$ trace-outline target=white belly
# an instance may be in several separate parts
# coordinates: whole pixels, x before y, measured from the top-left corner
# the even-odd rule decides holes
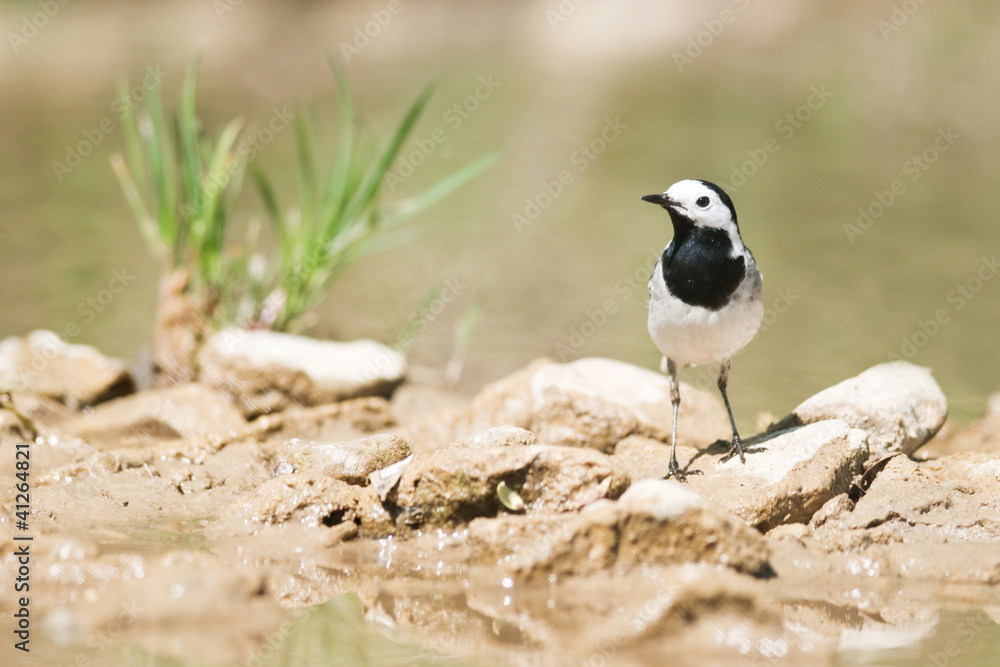
[[[648,329],[653,341],[664,356],[674,361],[678,367],[720,363],[731,358],[751,341],[758,331],[763,315],[760,279],[745,279],[734,294],[730,303],[719,310],[713,311],[703,307],[688,305],[668,293],[663,278],[659,262],[650,283],[650,295]]]

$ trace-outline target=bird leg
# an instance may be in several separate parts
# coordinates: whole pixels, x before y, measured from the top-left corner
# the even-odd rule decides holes
[[[741,463],[745,464],[744,448],[739,435],[737,429],[726,391],[728,380],[728,376],[732,360],[730,359],[721,363],[718,379],[718,385],[726,407],[733,433],[733,439],[729,453],[722,460],[722,462],[728,461],[735,456],[739,455]]]
[[[680,398],[676,366],[672,360],[666,359],[669,381],[670,393],[672,408],[672,420],[671,451],[669,467],[669,471],[666,478],[675,477],[680,480],[683,479],[683,474],[679,467],[676,457],[676,442],[677,420]]]
[[[676,365],[671,359],[664,357],[666,368],[668,375],[672,408],[672,418],[671,451],[669,467],[669,471],[665,478],[666,479],[673,477],[679,481],[683,482],[688,474],[700,474],[701,471],[693,471],[687,472],[681,469],[676,458],[676,444],[678,413],[680,398],[679,388]]]

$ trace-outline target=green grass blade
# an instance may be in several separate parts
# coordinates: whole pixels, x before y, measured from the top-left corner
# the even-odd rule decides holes
[[[354,196],[359,190],[367,172],[376,157],[376,146],[371,138],[355,130],[356,135],[351,144],[352,152],[348,160],[342,185],[343,191],[338,197],[339,199],[324,222],[320,237],[324,245],[336,242],[344,233],[350,233],[352,226],[356,224],[364,213],[363,208],[356,213],[348,211],[347,208]]]
[[[196,219],[200,216],[204,202],[200,201],[201,159],[199,147],[199,127],[196,110],[197,72],[200,58],[196,57],[187,70],[183,81],[178,129],[180,139],[179,153],[184,200],[192,210],[192,217]]]
[[[149,172],[152,183],[158,223],[163,237],[171,251],[174,267],[179,266],[183,259],[178,243],[181,239],[178,230],[178,222],[175,211],[176,201],[176,184],[173,163],[172,139],[164,119],[159,81],[150,86],[147,105],[148,115],[148,125],[139,120],[139,133],[143,138],[149,165]]]
[[[198,232],[196,240],[200,247],[195,248],[200,260],[204,263],[204,272],[213,284],[217,284],[221,279],[219,273],[222,248],[226,223],[228,219],[222,199],[227,192],[233,192],[238,182],[239,173],[243,166],[241,157],[234,155],[233,148],[243,126],[241,119],[234,119],[225,127],[216,144],[201,183],[201,196],[205,201],[196,225]]]
[[[111,165],[122,189],[127,202],[132,210],[139,226],[140,232],[150,253],[168,265],[167,248],[161,235],[159,227],[147,209],[123,156],[119,152],[111,156]]]
[[[413,244],[426,237],[427,229],[416,225],[398,225],[391,228],[383,224],[371,238],[363,242],[363,246],[361,256],[367,257],[394,250]]]
[[[256,185],[268,216],[271,221],[279,241],[286,232],[284,225],[284,219],[279,206],[274,190],[270,181],[265,172],[256,164],[250,164],[250,173]]]
[[[243,127],[243,120],[234,118],[224,129],[218,140],[212,153],[202,183],[204,191],[205,203],[204,210],[212,216],[221,198],[234,181],[235,177],[242,168],[245,160],[233,151],[235,143]]]
[[[466,184],[500,160],[501,150],[495,150],[480,157],[444,178],[420,194],[402,201],[395,209],[386,215],[384,222],[385,226],[393,226],[425,210],[445,197]]]
[[[352,219],[358,216],[376,200],[386,172],[392,164],[426,106],[435,88],[434,84],[428,84],[420,93],[405,115],[392,137],[387,147],[378,160],[368,171],[365,177],[344,213],[345,219]]]
[[[301,218],[307,230],[315,224],[317,214],[317,176],[319,172],[316,155],[318,142],[321,141],[314,119],[314,113],[308,106],[294,120],[297,159],[299,174],[300,200]]]

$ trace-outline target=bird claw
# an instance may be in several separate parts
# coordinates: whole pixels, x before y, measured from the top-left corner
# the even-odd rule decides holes
[[[740,439],[737,436],[732,443],[729,452],[721,459],[720,463],[725,463],[738,455],[742,464],[746,464],[745,454],[750,453],[756,453],[766,451],[766,448],[761,446],[749,447],[745,447]]]
[[[704,473],[700,470],[684,470],[680,468],[676,461],[672,461],[667,474],[664,478],[666,480],[672,477],[681,482],[686,482],[687,475],[700,475]]]
[[[722,458],[720,462],[723,463],[727,462],[736,456],[739,455],[742,464],[745,464],[745,460],[744,449],[741,442],[738,440],[734,440],[728,453]]]

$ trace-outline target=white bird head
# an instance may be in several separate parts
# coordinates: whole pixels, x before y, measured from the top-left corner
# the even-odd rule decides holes
[[[731,199],[720,187],[709,181],[691,179],[680,181],[672,185],[662,194],[643,196],[642,200],[660,205],[668,211],[675,226],[679,223],[730,231],[735,227],[738,233],[737,215]]]

